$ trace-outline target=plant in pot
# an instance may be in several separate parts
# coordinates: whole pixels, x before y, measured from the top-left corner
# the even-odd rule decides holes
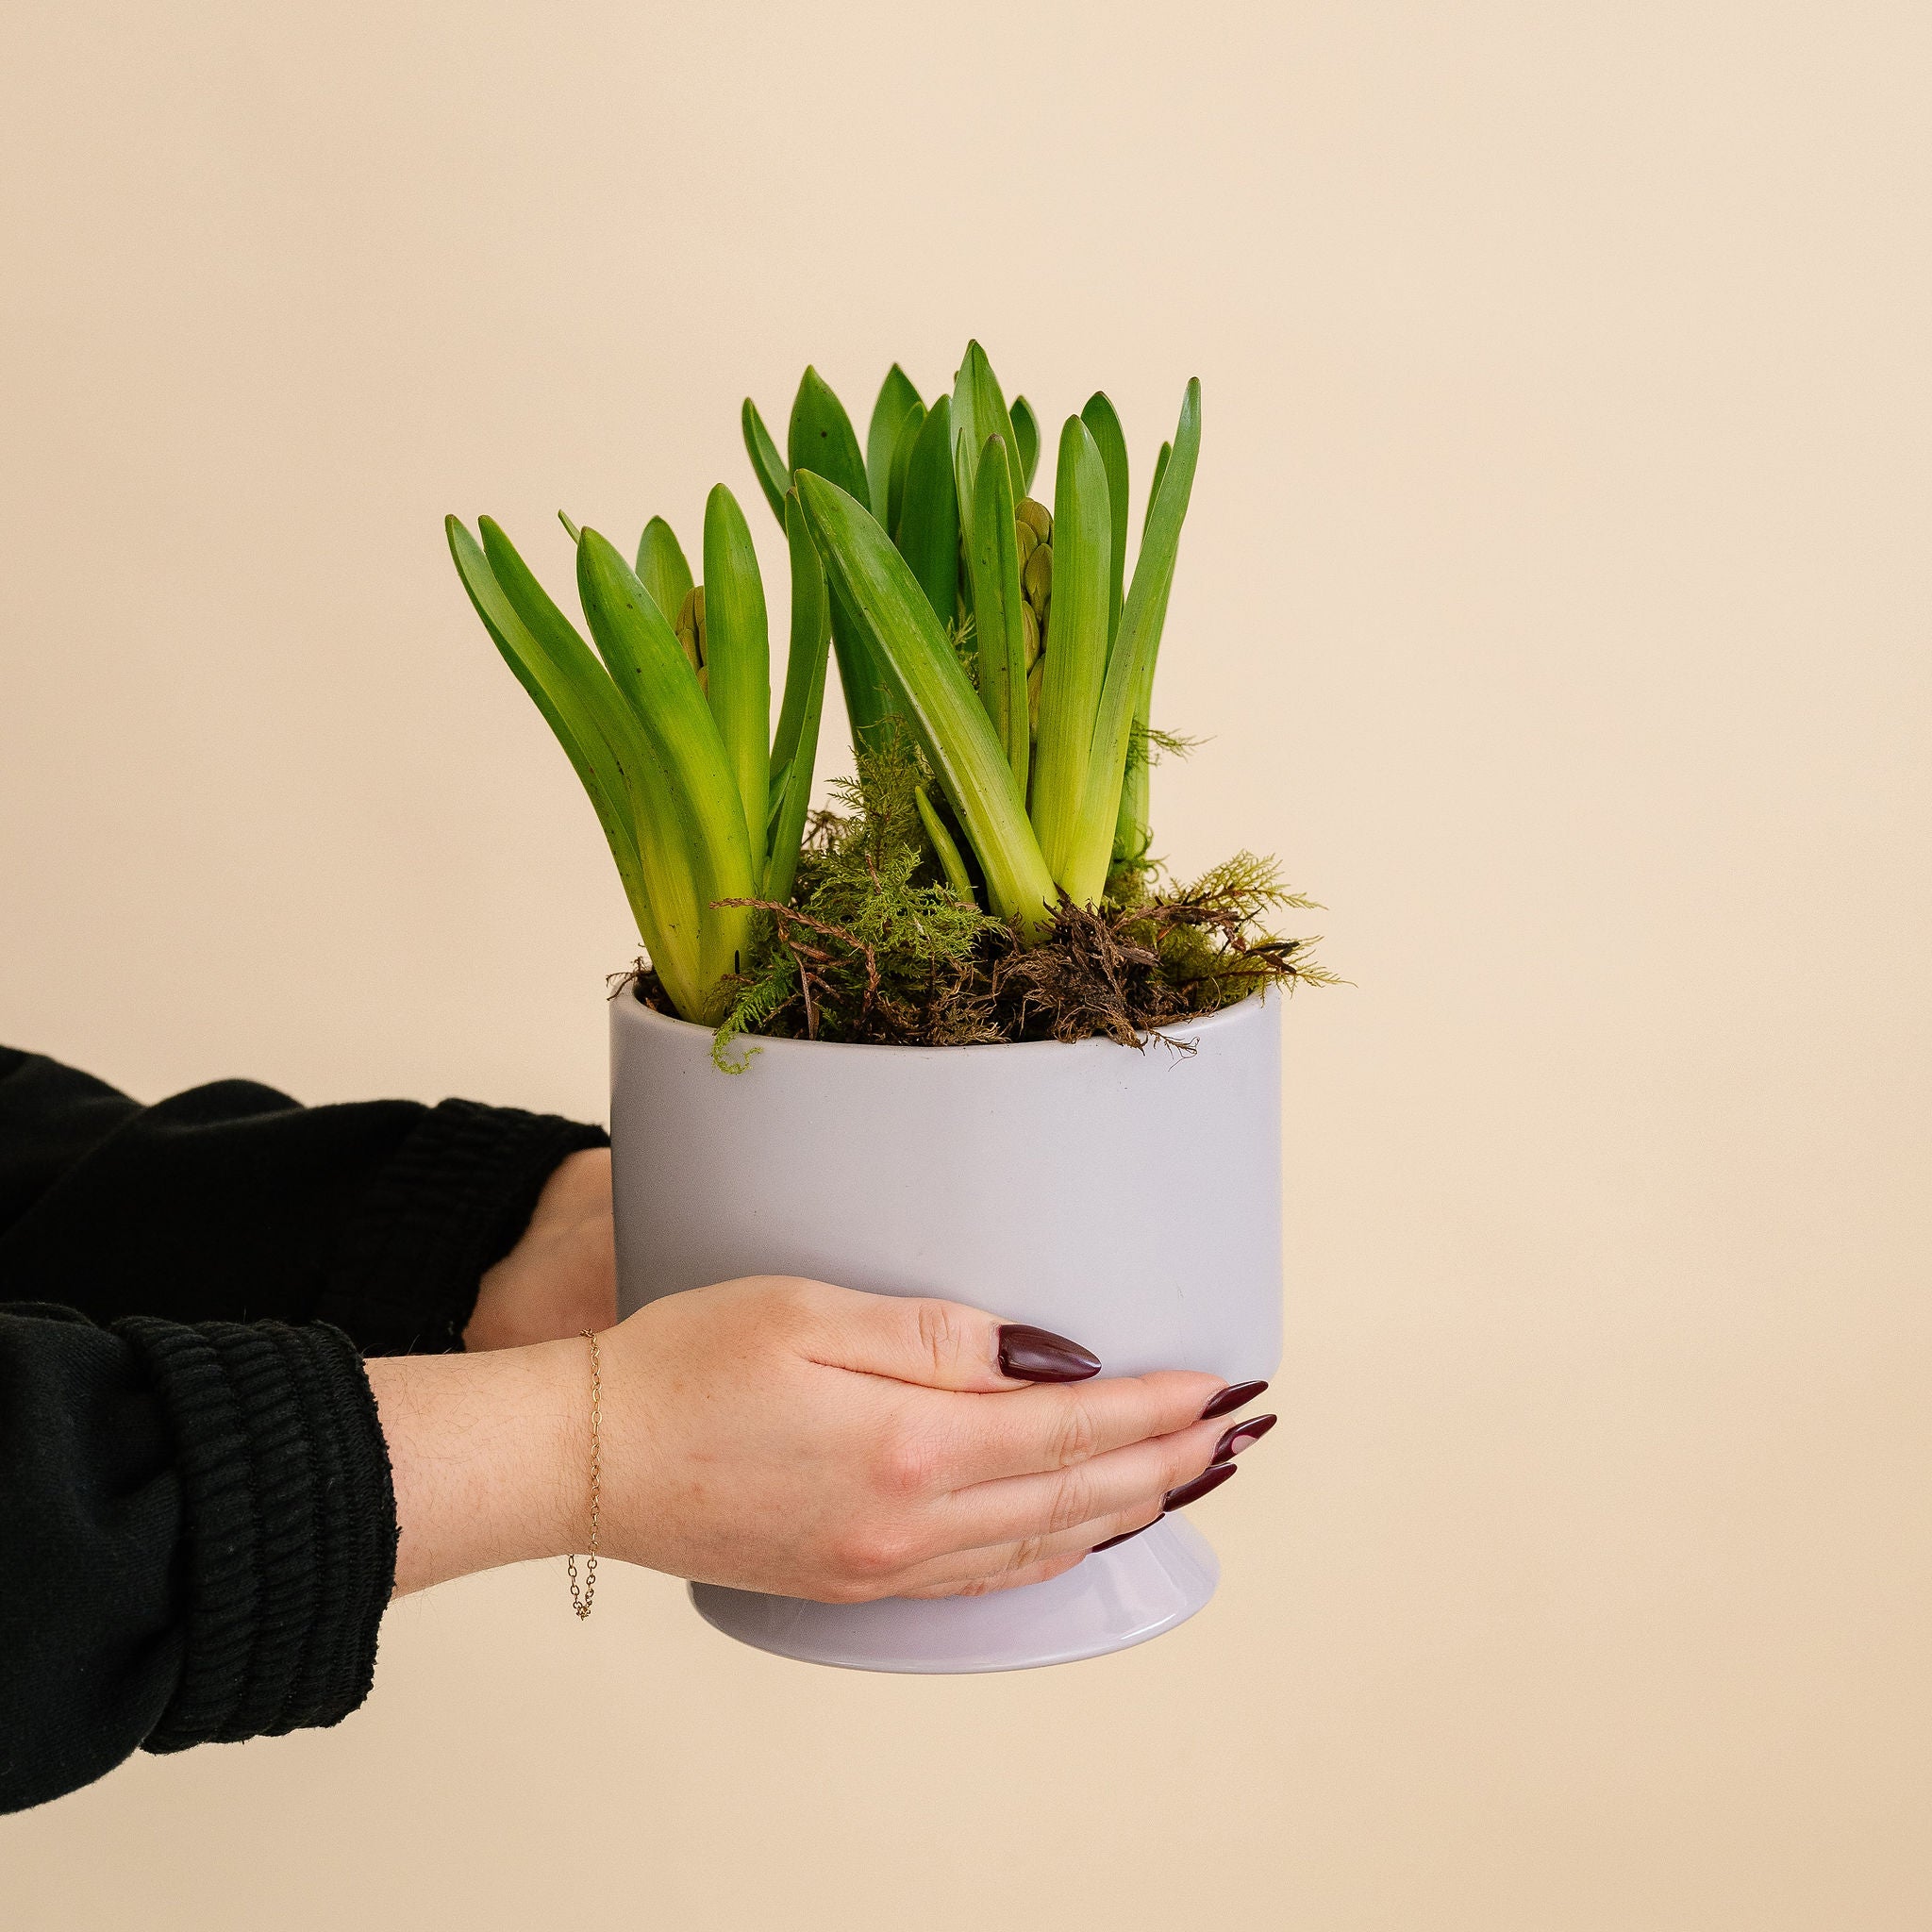
[[[943,1295],[1083,1340],[1113,1374],[1191,1367],[1238,1381],[1272,1374],[1280,1350],[1280,990],[1323,975],[1300,941],[1263,929],[1271,910],[1303,904],[1246,854],[1189,887],[1168,883],[1150,853],[1153,677],[1200,444],[1198,383],[1155,467],[1131,570],[1127,449],[1113,405],[1098,393],[1060,430],[1050,508],[1029,494],[1041,449],[1036,417],[971,343],[950,391],[927,406],[895,364],[880,392],[863,449],[840,400],[809,368],[797,391],[783,458],[749,399],[741,422],[756,477],[785,534],[791,574],[786,666],[776,733],[771,732],[770,616],[746,517],[722,483],[706,504],[699,581],[668,523],[653,517],[630,559],[598,531],[569,523],[588,643],[494,523],[446,525],[457,567],[484,625],[565,748],[598,814],[647,952],[611,1001],[613,1170],[621,1308],[719,1279],[761,1273],[802,1274],[876,1292]],[[816,1661],[915,1673],[1024,1668],[1116,1650],[1170,1629],[1208,1601],[1219,1571],[1200,1533],[1175,1516],[1048,1582],[992,1596],[830,1606],[694,1585],[702,1614],[743,1641]],[[858,767],[838,814],[810,808],[828,655],[835,648]]]

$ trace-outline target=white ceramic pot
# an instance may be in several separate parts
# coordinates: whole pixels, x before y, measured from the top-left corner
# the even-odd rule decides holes
[[[656,1297],[742,1274],[792,1273],[874,1292],[945,1296],[1072,1338],[1101,1357],[1104,1374],[1195,1368],[1236,1381],[1273,1374],[1280,1351],[1280,1002],[1274,992],[1172,1030],[1191,1053],[1156,1041],[1141,1052],[1100,1040],[929,1049],[763,1040],[745,1072],[727,1075],[711,1062],[712,1031],[652,1011],[625,988],[611,1004],[612,1133],[620,1307],[626,1314]],[[696,1584],[692,1599],[709,1623],[744,1641],[791,1657],[859,1668],[928,1674],[1024,1668],[1119,1650],[1172,1628],[1208,1602],[1219,1574],[1211,1550],[1184,1517],[1177,1516],[1049,1582],[983,1597],[829,1606]]]

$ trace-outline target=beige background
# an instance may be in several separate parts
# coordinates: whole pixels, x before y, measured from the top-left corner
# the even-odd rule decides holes
[[[1144,463],[1198,372],[1208,440],[1161,673],[1161,719],[1212,741],[1157,796],[1165,846],[1185,866],[1253,842],[1326,902],[1327,958],[1356,983],[1291,1012],[1291,1246],[1283,1429],[1203,1514],[1227,1561],[1223,1598],[1186,1631],[1129,1656],[1008,1680],[879,1680],[778,1663],[708,1635],[667,1578],[612,1574],[585,1629],[551,1569],[473,1579],[393,1615],[373,1703],[341,1730],[129,1765],[89,1792],[0,1825],[0,1919],[10,1928],[1174,1926],[1888,1932],[1932,1924],[1926,957],[1932,949],[1927,236],[1932,16],[1912,4],[912,8],[346,4],[326,8],[10,7],[5,108],[1,1035],[72,1058],[144,1095],[242,1071],[317,1101],[387,1091],[603,1111],[603,975],[629,957],[624,903],[570,773],[464,606],[438,530],[442,511],[491,509],[564,581],[555,508],[629,532],[657,508],[691,532],[717,476],[756,503],[735,421],[747,387],[777,422],[808,358],[861,409],[893,354],[930,393],[973,331],[1052,422],[1105,383]]]

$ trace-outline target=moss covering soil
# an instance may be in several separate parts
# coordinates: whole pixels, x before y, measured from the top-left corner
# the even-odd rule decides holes
[[[1063,897],[1046,937],[1029,945],[946,882],[920,821],[913,790],[925,774],[904,755],[861,760],[859,776],[833,787],[844,810],[814,814],[790,902],[750,901],[759,913],[752,956],[730,979],[734,1006],[719,1029],[714,1057],[730,1071],[745,1065],[743,1035],[931,1046],[1101,1037],[1139,1048],[1175,1024],[1206,1016],[1270,986],[1331,983],[1334,977],[1313,960],[1314,938],[1281,938],[1271,929],[1279,914],[1314,906],[1283,886],[1274,862],[1241,853],[1190,884],[1173,884],[1152,864],[1119,866],[1099,908],[1076,907]],[[641,960],[622,984],[657,1011],[675,1011],[647,962]]]

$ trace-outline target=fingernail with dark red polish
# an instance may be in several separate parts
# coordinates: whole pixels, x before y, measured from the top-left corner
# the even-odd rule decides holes
[[[1093,1547],[1090,1554],[1096,1554],[1112,1548],[1137,1536],[1153,1527],[1155,1524],[1151,1523],[1106,1540]]]
[[[1211,1466],[1196,1477],[1170,1491],[1163,1499],[1163,1513],[1170,1513],[1190,1506],[1224,1484],[1239,1473],[1237,1464],[1229,1462]]]
[[[1219,1439],[1211,1461],[1212,1467],[1227,1463],[1237,1455],[1268,1433],[1276,1424],[1278,1417],[1274,1414],[1266,1414],[1241,1423],[1233,1426]]]
[[[998,1360],[1001,1373],[1010,1378],[1038,1382],[1072,1382],[1089,1378],[1100,1372],[1101,1362],[1091,1351],[1065,1338],[1028,1324],[1005,1324],[998,1330]]]
[[[1253,1380],[1230,1386],[1210,1401],[1201,1413],[1200,1420],[1215,1419],[1231,1413],[1238,1408],[1256,1399],[1267,1390],[1269,1383],[1265,1380]]]

